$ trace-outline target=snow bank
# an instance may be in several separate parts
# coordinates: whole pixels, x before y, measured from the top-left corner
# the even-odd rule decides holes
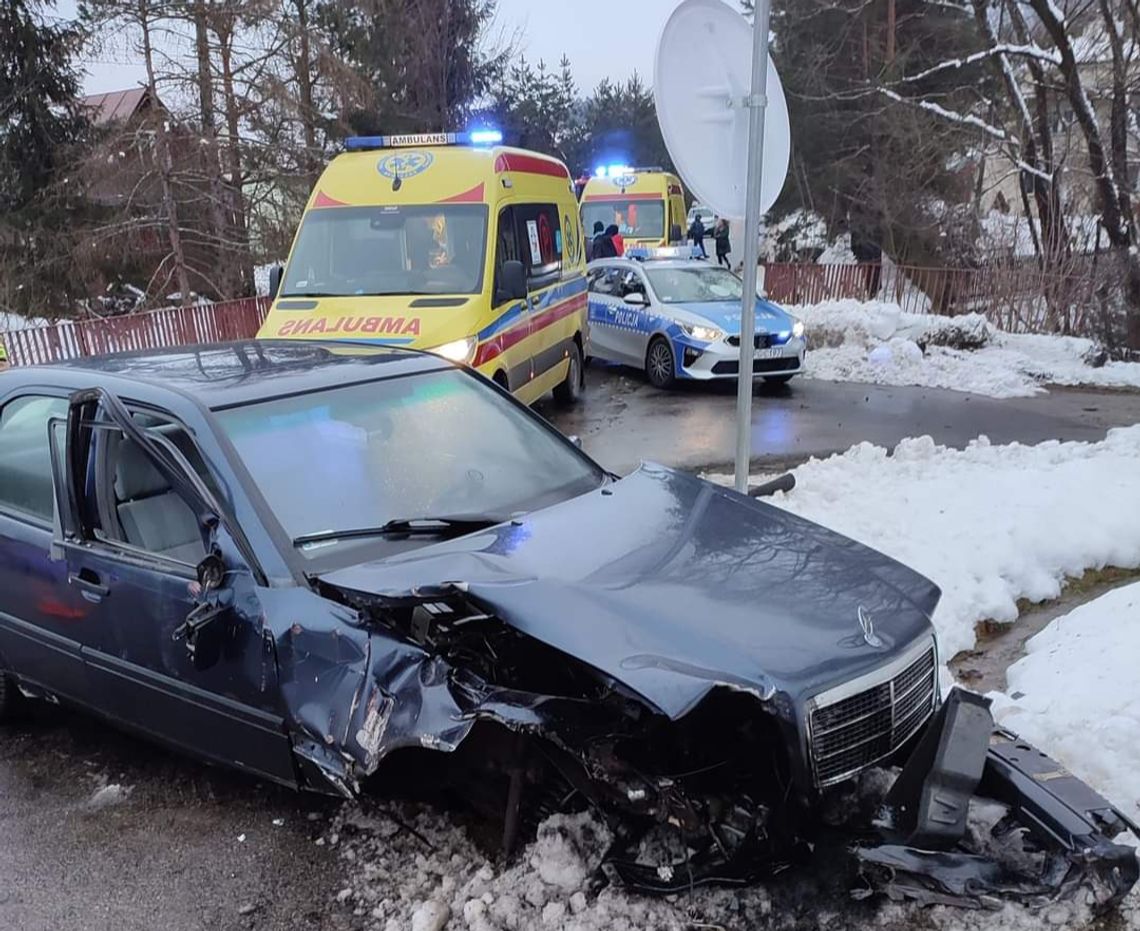
[[[996,719],[1041,748],[1098,789],[1135,821],[1140,819],[1140,679],[1136,669],[1140,653],[1140,583],[1133,583],[1104,595],[1055,620],[1026,644],[1027,655],[1007,671],[1007,694],[992,694]]]
[[[788,307],[805,322],[809,338],[806,376],[826,380],[953,389],[1003,398],[1029,396],[1043,392],[1046,384],[1077,385],[1118,388],[1140,388],[1140,363],[1111,362],[1096,369],[1085,361],[1093,355],[1095,347],[1091,340],[1073,337],[1003,333],[993,328],[980,313],[951,317],[904,313],[897,304],[879,301],[861,302],[849,299]]]
[[[975,624],[988,619],[1009,623],[1017,620],[1019,598],[1037,602],[1059,596],[1064,580],[1093,567],[1140,567],[1140,426],[1112,430],[1102,443],[1048,442],[1033,446],[994,446],[983,436],[961,451],[936,445],[930,437],[903,440],[892,453],[866,442],[825,460],[812,460],[795,470],[797,488],[767,500],[869,545],[924,573],[942,587],[944,596],[934,618],[944,659],[975,645]],[[729,485],[732,476],[708,476]]]
[[[364,807],[346,806],[330,827],[329,842],[335,841],[350,867],[349,884],[338,896],[371,929],[382,931],[438,931],[443,928],[476,931],[538,931],[545,928],[566,931],[685,931],[701,921],[707,927],[753,928],[765,923],[771,912],[771,899],[761,886],[742,894],[731,889],[696,890],[690,895],[668,899],[643,897],[610,886],[596,893],[590,882],[612,838],[606,828],[587,814],[555,815],[541,823],[535,840],[508,864],[494,863],[447,817],[424,807],[406,806],[395,812],[363,802]]]

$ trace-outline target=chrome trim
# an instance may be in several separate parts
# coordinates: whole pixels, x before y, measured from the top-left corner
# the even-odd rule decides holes
[[[939,705],[940,686],[937,641],[935,636],[918,639],[895,659],[874,670],[813,696],[805,704],[805,729],[808,759],[813,781],[821,789],[846,780],[888,756],[913,737],[929,719]],[[895,678],[930,652],[933,660],[930,678],[921,677],[900,696],[891,695],[891,728],[886,734],[891,745],[886,752],[849,770],[830,776],[822,781],[819,777],[818,764],[843,752],[884,736],[881,732],[848,745],[821,757],[815,754],[815,736],[821,737],[864,720],[883,710],[878,709],[822,731],[818,735],[813,731],[812,720],[815,711],[826,708],[886,683],[892,683]],[[931,696],[926,714],[919,714],[916,723],[895,740],[894,728],[904,722],[895,720],[895,713],[900,699],[912,694],[919,684],[930,682]],[[924,707],[921,703],[910,709],[909,715]]]

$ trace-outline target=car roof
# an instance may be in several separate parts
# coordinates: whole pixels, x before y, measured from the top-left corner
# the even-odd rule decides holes
[[[606,267],[613,267],[637,269],[656,268],[680,268],[684,269],[716,267],[710,263],[705,263],[690,259],[648,259],[644,260],[619,257],[617,258],[606,258],[594,260],[589,264],[589,268]]]
[[[215,409],[293,394],[458,366],[431,354],[406,348],[340,341],[292,340],[246,340],[234,342],[172,347],[82,358],[48,365],[11,368],[0,381],[0,388],[17,387],[21,384],[52,385],[78,389],[96,384],[143,401],[172,391],[193,397],[197,402]]]

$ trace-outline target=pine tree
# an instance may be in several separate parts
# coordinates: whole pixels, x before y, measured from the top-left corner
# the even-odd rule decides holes
[[[73,26],[48,22],[44,4],[36,0],[5,0],[0,5],[0,297],[5,309],[19,313],[53,314],[63,309],[68,288],[65,241],[70,228],[69,215],[76,205],[61,174],[71,150],[83,140],[88,123],[78,104],[79,80],[72,58],[80,37]]]

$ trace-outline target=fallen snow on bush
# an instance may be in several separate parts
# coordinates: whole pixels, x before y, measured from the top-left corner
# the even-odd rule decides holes
[[[981,436],[962,451],[939,446],[929,437],[903,440],[892,453],[866,442],[825,460],[812,460],[796,469],[796,489],[767,500],[867,544],[922,572],[941,586],[944,595],[934,618],[944,659],[975,645],[975,624],[986,619],[1012,623],[1017,619],[1019,598],[1035,602],[1059,596],[1064,580],[1091,568],[1140,565],[1140,426],[1111,430],[1102,443],[1048,442],[1033,446],[1014,444],[997,447]],[[709,476],[730,485],[731,476]]]
[[[1092,341],[1074,337],[1002,333],[990,325],[981,313],[954,317],[903,313],[897,304],[875,301],[839,300],[788,308],[805,322],[809,340],[806,375],[824,380],[869,382],[878,384],[946,388],[1002,398],[1028,396],[1044,391],[1047,384],[1126,388],[1140,388],[1140,363],[1109,362],[1097,368],[1088,363],[1097,351]]]
[[[1140,583],[1134,583],[1107,593],[1059,618],[1027,642],[1026,655],[1007,671],[1007,694],[993,694],[995,717],[1006,726],[1043,748],[1081,778],[1089,782],[1134,820],[1140,820],[1140,675],[1136,672],[1140,654]]]

